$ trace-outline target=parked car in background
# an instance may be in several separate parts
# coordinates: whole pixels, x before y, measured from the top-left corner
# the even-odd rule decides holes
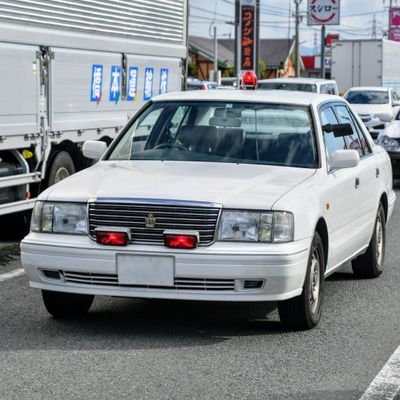
[[[385,128],[380,132],[377,138],[376,142],[380,145],[385,148],[389,155],[391,160],[393,173],[393,177],[396,179],[400,179],[400,111],[398,111],[392,121],[386,124]]]
[[[210,90],[215,89],[219,86],[216,82],[208,81],[201,80],[193,78],[187,78],[186,90],[190,91],[191,90]]]
[[[339,91],[336,82],[333,80],[322,79],[312,78],[300,78],[286,78],[266,79],[258,81],[258,89],[263,90],[281,90],[302,91],[325,94],[329,94],[338,95]]]
[[[237,88],[238,86],[238,78],[236,77],[222,77],[221,80],[221,85],[219,86],[229,87],[233,87]]]
[[[400,108],[400,103],[398,95],[394,89],[386,87],[374,87],[355,87],[351,88],[344,94],[344,98],[351,104],[354,110],[358,113],[362,120],[366,125],[373,138],[376,139],[379,133],[385,128],[385,124],[392,121],[393,117]]]
[[[43,301],[50,314],[57,318],[80,315],[88,311],[95,295],[141,298],[228,302],[277,302],[281,321],[292,329],[310,329],[319,323],[324,293],[324,278],[351,260],[355,276],[373,278],[382,274],[385,254],[385,230],[395,202],[390,161],[385,149],[374,144],[366,128],[341,97],[297,92],[242,90],[214,91],[176,92],[154,98],[132,118],[109,147],[104,142],[88,141],[83,148],[84,155],[99,161],[91,167],[59,182],[42,193],[34,207],[30,233],[21,243],[21,258],[31,286],[42,290]]]

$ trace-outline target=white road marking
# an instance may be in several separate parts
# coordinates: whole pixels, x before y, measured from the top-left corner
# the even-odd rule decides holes
[[[382,369],[375,378],[367,390],[359,400],[394,400],[399,398],[400,392],[400,346],[395,351]]]
[[[9,279],[23,275],[25,272],[23,268],[19,268],[19,269],[14,270],[7,273],[1,274],[0,275],[0,282],[2,282]]]

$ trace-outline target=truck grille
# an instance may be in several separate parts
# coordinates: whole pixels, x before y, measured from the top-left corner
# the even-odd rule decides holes
[[[120,227],[129,228],[131,233],[131,238],[130,243],[143,244],[164,244],[163,233],[166,229],[198,231],[200,237],[199,246],[205,246],[211,244],[213,241],[220,208],[214,207],[191,206],[187,205],[125,203],[103,202],[89,203],[89,222],[90,236],[95,240],[95,229],[98,227]]]
[[[127,287],[138,288],[156,289],[183,290],[210,291],[235,291],[235,280],[233,279],[195,278],[175,277],[173,286],[132,285],[120,285],[118,281],[118,275],[114,274],[105,274],[91,273],[67,271],[63,271],[64,279],[66,283],[75,284],[81,284],[95,286]]]

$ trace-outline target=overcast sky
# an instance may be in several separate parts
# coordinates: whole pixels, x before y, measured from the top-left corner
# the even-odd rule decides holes
[[[342,39],[368,38],[372,37],[375,16],[376,35],[379,39],[387,29],[389,0],[341,0],[341,26],[327,26],[327,33],[339,33]],[[226,23],[232,21],[234,13],[234,0],[189,0],[190,10],[189,34],[208,37],[211,25],[214,19],[218,30],[218,37],[234,37],[234,31],[233,26]],[[294,11],[295,5],[294,0],[261,0],[261,38],[287,38],[294,35],[294,17],[290,18],[290,27],[289,23],[289,17]],[[319,47],[320,39],[320,27],[308,27],[306,18],[307,0],[302,0],[300,7],[301,14],[304,15],[300,30],[300,39],[304,52],[311,52],[315,44]],[[392,0],[393,6],[400,6],[400,0]]]

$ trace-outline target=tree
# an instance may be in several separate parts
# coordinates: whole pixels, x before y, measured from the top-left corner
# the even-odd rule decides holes
[[[264,78],[267,71],[267,67],[265,62],[263,61],[265,60],[260,59],[258,64],[259,70],[259,78],[262,79]]]
[[[188,63],[188,76],[193,77],[197,77],[198,69],[198,67],[195,61],[194,62],[193,60]]]

